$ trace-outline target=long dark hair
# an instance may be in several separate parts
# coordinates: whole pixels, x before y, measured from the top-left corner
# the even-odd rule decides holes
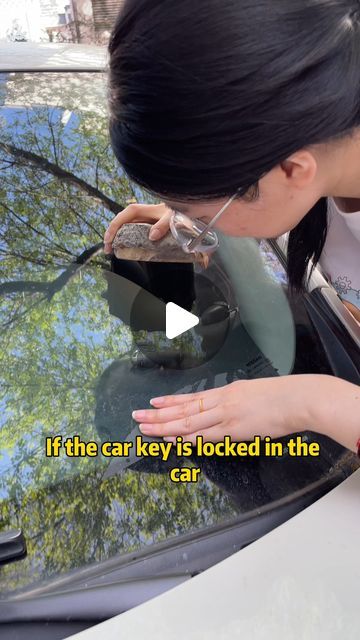
[[[152,193],[180,201],[204,200],[231,196],[241,185],[240,198],[255,192],[260,178],[296,151],[307,146],[332,140],[352,132],[360,123],[360,0],[195,0],[125,0],[111,35],[109,75],[110,135],[115,154],[129,177]],[[290,234],[288,258],[289,283],[299,289],[304,283],[308,263],[319,259],[326,238],[327,226],[326,199],[321,199]]]

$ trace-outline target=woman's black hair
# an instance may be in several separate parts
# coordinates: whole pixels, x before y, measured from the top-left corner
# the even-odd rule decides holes
[[[248,195],[266,173],[299,149],[338,138],[351,133],[360,123],[360,0],[180,0],[125,0],[110,39],[109,87],[110,133],[113,149],[127,176],[152,193],[180,201],[204,200],[228,197],[240,187],[239,198]],[[325,242],[327,227],[326,198],[319,201],[290,234],[288,258],[289,283],[295,290],[303,287],[309,262],[318,260]]]

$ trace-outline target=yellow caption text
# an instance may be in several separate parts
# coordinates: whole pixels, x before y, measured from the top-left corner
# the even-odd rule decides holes
[[[167,463],[172,453],[181,458],[193,456],[199,457],[258,457],[262,455],[266,457],[281,457],[285,455],[292,457],[318,457],[320,453],[320,445],[316,442],[305,443],[300,436],[292,437],[284,444],[277,441],[273,441],[268,435],[262,440],[260,436],[255,436],[251,442],[233,442],[229,436],[225,436],[223,440],[215,443],[205,442],[201,436],[197,436],[195,446],[178,436],[175,443],[143,440],[142,436],[136,436],[134,442],[107,441],[99,444],[93,441],[85,442],[77,435],[65,439],[60,435],[45,438],[45,453],[47,457],[59,457],[62,449],[67,457],[95,457],[99,455],[108,458],[119,457],[127,459],[132,451],[136,457],[147,458],[158,458]],[[168,473],[172,482],[197,482],[201,471],[200,466],[183,467],[175,466]],[[194,465],[199,464],[199,460],[194,460]]]

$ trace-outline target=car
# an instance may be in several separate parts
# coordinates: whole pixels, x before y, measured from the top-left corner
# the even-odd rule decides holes
[[[110,147],[107,128],[106,77],[103,71],[2,72],[0,79],[1,246],[0,285],[1,421],[0,425],[1,567],[0,619],[2,638],[64,638],[132,608],[189,580],[254,542],[305,509],[353,474],[360,467],[357,456],[333,441],[310,431],[302,434],[302,443],[319,443],[320,456],[290,456],[287,438],[280,439],[277,454],[228,458],[202,455],[178,456],[173,449],[168,458],[139,455],[133,445],[127,455],[107,456],[104,443],[135,443],[140,434],[131,414],[134,409],[147,407],[151,395],[205,390],[238,380],[300,373],[325,373],[360,384],[360,328],[329,283],[316,268],[305,293],[290,293],[286,275],[286,241],[220,236],[220,244],[209,265],[131,261],[104,255],[102,237],[109,220],[131,201],[155,202],[151,195],[131,182],[118,165]],[[163,332],[168,302],[198,316],[199,324],[171,341]],[[196,482],[172,482],[170,475],[173,469],[198,469]]]
[[[360,566],[353,554],[357,547],[360,518],[360,472],[359,470],[325,496],[252,544],[187,582],[141,605],[71,637],[74,640],[97,640],[103,637],[113,640],[123,637],[155,639],[169,637],[179,640],[184,637],[184,629],[179,617],[186,617],[186,635],[193,639],[248,638],[254,640],[286,638],[297,640],[310,637],[337,640],[344,637],[354,640],[358,637],[357,623],[358,615],[357,599],[360,577]]]

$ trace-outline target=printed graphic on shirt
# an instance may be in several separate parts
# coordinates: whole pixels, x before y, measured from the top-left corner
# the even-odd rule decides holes
[[[320,264],[324,272],[343,301],[351,303],[355,306],[360,309],[360,212],[346,213],[342,212],[337,206],[333,198],[328,198],[328,230],[325,245],[320,260]]]
[[[345,276],[338,276],[336,280],[332,283],[339,296],[343,299],[351,303],[360,308],[360,289],[356,289],[352,287],[352,281],[348,277],[344,275]]]

